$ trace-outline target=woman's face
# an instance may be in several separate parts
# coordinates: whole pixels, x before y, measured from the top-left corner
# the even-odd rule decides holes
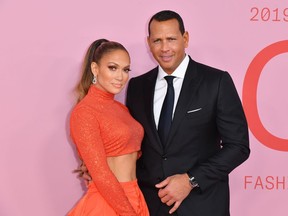
[[[97,81],[95,85],[97,87],[100,89],[109,93],[116,94],[120,92],[124,87],[127,81],[128,81],[130,68],[130,58],[127,52],[119,49],[120,50],[115,50],[107,53],[103,55],[102,59],[100,60],[99,64],[92,62],[91,67],[92,72],[96,77]]]

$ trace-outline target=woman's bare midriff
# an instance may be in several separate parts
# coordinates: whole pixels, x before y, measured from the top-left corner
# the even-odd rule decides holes
[[[111,170],[114,174],[120,183],[121,182],[126,182],[131,181],[136,179],[136,163],[138,156],[138,152],[134,152],[132,153],[119,156],[111,157],[107,157],[107,162]]]

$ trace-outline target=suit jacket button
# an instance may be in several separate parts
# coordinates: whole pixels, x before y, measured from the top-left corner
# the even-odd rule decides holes
[[[163,161],[164,160],[167,160],[167,157],[166,156],[162,156]]]

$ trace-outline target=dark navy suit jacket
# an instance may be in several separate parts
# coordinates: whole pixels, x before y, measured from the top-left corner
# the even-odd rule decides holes
[[[137,174],[138,182],[147,202],[151,216],[169,215],[168,211],[172,208],[167,206],[160,201],[155,184],[174,174],[188,173],[196,179],[201,188],[192,190],[188,197],[184,200],[174,215],[185,216],[229,216],[229,195],[228,174],[247,159],[250,154],[247,124],[241,102],[230,75],[226,72],[195,62],[190,58],[180,94],[175,111],[173,120],[167,143],[164,149],[161,143],[156,128],[153,113],[153,102],[154,90],[158,71],[157,67],[146,73],[130,80],[127,90],[127,99],[126,104],[134,118],[141,123],[145,130],[145,134],[142,144],[142,155],[137,164]]]

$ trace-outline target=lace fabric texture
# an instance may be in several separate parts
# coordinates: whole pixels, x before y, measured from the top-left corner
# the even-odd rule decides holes
[[[114,95],[103,91],[93,86],[91,86],[88,93],[82,101],[76,105],[71,114],[70,125],[71,135],[79,153],[87,167],[95,185],[95,186],[99,192],[107,202],[115,211],[118,215],[136,215],[135,211],[129,202],[120,184],[110,169],[107,163],[107,156],[117,156],[139,151],[144,132],[142,126],[135,120],[131,116],[127,108],[122,104],[114,100]]]

